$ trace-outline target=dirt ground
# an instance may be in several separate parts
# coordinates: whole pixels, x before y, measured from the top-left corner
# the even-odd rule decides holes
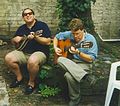
[[[29,95],[24,95],[23,91],[24,91],[25,84],[21,85],[19,88],[11,89],[8,87],[9,83],[13,80],[13,76],[14,76],[7,67],[4,62],[4,58],[5,54],[14,49],[14,47],[9,44],[2,46],[0,46],[0,61],[1,59],[0,67],[1,69],[0,74],[5,78],[7,86],[7,90],[10,98],[10,106],[67,106],[68,104],[68,99],[65,99],[61,94],[57,95],[54,97],[44,98],[38,93],[34,92],[33,94]],[[113,42],[109,43],[101,43],[100,46],[100,54],[106,54],[113,58],[116,58],[118,61],[120,58],[120,42]],[[105,95],[92,95],[90,96],[83,96],[81,100],[80,106],[103,106],[104,104]]]

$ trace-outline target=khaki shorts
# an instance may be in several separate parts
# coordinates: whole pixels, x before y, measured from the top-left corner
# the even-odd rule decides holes
[[[21,65],[26,64],[29,57],[34,54],[34,55],[36,55],[38,57],[39,61],[39,62],[41,65],[45,63],[46,61],[46,55],[42,52],[38,51],[33,53],[33,54],[29,54],[24,53],[21,51],[19,51],[15,50],[11,52],[16,58],[20,66]]]

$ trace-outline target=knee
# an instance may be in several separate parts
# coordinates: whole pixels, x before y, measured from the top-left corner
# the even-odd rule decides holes
[[[58,64],[62,69],[67,70],[67,69],[64,64],[63,61],[64,63],[64,57],[59,57],[58,60]]]
[[[69,72],[66,72],[64,75],[65,79],[68,80],[73,80],[73,78]]]
[[[38,61],[34,60],[28,60],[27,64],[29,67],[33,67],[39,64]]]
[[[65,57],[59,57],[57,61],[58,64],[62,63],[64,61]]]
[[[5,62],[8,63],[13,62],[13,57],[9,54],[8,53],[5,57]]]

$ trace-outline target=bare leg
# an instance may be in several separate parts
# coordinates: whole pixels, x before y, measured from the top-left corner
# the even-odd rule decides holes
[[[28,85],[27,85],[25,90],[25,94],[30,94],[34,91],[35,85],[35,80],[39,70],[40,65],[41,65],[46,61],[46,57],[44,53],[40,52],[36,52],[32,54],[29,58],[27,64],[27,68],[29,72],[29,78]]]
[[[19,65],[18,64],[17,59],[15,57],[12,53],[8,53],[5,57],[5,61],[7,65],[11,68],[13,73],[15,74],[18,81],[22,80],[22,76]]]
[[[29,57],[28,61],[27,66],[29,73],[29,79],[30,77],[28,84],[29,86],[30,84],[33,88],[35,85],[35,79],[38,73],[40,66],[44,64],[42,63],[45,63],[46,59],[46,57],[44,53],[40,52],[36,52],[34,53]]]
[[[39,70],[39,66],[38,62],[34,60],[35,61],[30,61],[30,59],[27,65],[27,67],[29,71],[29,80],[28,85],[31,85],[33,88],[35,85],[35,79]],[[35,59],[35,58],[34,57],[34,59]]]

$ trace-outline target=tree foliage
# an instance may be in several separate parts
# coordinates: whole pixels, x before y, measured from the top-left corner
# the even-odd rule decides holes
[[[60,22],[59,20],[59,27],[58,31],[63,31],[68,30],[68,24],[72,18],[79,18],[83,20],[85,27],[87,31],[93,31],[94,29],[93,20],[92,22],[91,15],[91,3],[95,3],[96,0],[57,0],[57,11]]]

